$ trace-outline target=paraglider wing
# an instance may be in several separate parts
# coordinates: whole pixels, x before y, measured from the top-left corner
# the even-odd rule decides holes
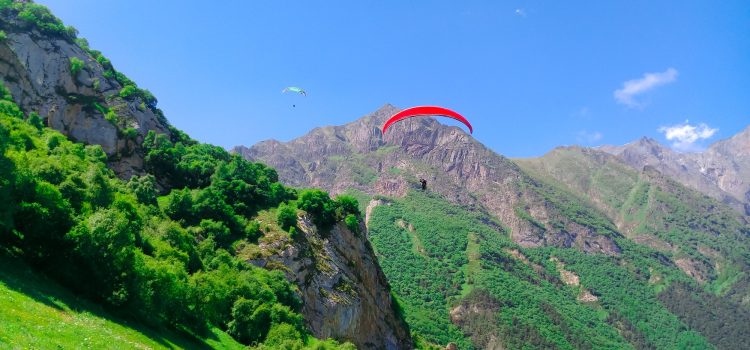
[[[306,92],[302,89],[298,87],[287,87],[282,90],[282,93],[290,92],[294,92],[302,94],[304,96],[306,96]]]
[[[383,135],[389,127],[395,123],[411,117],[432,116],[445,116],[457,120],[466,125],[471,133],[473,133],[473,129],[468,120],[458,113],[446,108],[435,106],[418,106],[416,107],[408,108],[394,115],[388,120],[384,124],[382,129]]]

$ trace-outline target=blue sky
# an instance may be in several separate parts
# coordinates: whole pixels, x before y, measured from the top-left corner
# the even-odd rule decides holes
[[[265,139],[290,140],[317,126],[344,124],[389,103],[401,107],[434,104],[457,110],[473,123],[476,138],[498,152],[511,157],[539,156],[559,145],[625,144],[642,136],[650,136],[681,150],[696,150],[716,140],[732,136],[750,124],[750,4],[746,1],[374,1],[291,1],[273,0],[208,2],[165,0],[154,1],[36,0],[52,9],[66,24],[75,26],[91,45],[111,59],[116,68],[158,96],[159,106],[174,125],[199,140],[223,146],[250,145]],[[308,97],[280,93],[289,84],[306,88]]]

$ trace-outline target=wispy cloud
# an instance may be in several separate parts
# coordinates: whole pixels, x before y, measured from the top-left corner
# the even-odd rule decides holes
[[[664,133],[667,140],[672,141],[673,148],[679,151],[688,152],[694,152],[702,150],[702,148],[699,144],[700,141],[705,140],[712,137],[718,130],[717,128],[712,128],[703,123],[692,125],[687,120],[683,123],[670,126],[664,126],[658,129],[659,132]]]
[[[641,79],[635,79],[624,82],[622,88],[614,91],[614,97],[617,101],[617,102],[628,106],[629,107],[635,107],[640,106],[638,102],[634,100],[635,96],[642,94],[659,86],[670,83],[676,80],[678,72],[675,68],[669,68],[665,71],[656,73],[646,73]]]
[[[571,113],[571,116],[582,118],[586,118],[590,117],[591,113],[591,109],[587,106],[585,106]]]
[[[591,144],[595,143],[599,141],[603,138],[603,134],[602,133],[597,131],[593,132],[589,132],[585,130],[584,130],[577,132],[576,138],[578,142],[578,143],[585,144]]]
[[[515,14],[516,15],[522,17],[526,17],[527,15],[525,10],[521,8],[516,8],[514,12]]]

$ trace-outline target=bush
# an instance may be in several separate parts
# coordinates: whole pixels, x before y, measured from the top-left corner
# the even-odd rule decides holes
[[[135,140],[137,137],[138,133],[136,129],[131,127],[129,127],[124,130],[123,131],[123,135],[126,139],[131,140]]]
[[[204,237],[212,237],[215,241],[219,242],[226,241],[230,235],[230,231],[223,223],[208,219],[205,219],[200,222],[199,226]]]
[[[345,217],[344,221],[349,230],[353,232],[354,233],[359,233],[359,221],[357,216],[353,214],[349,214]]]
[[[270,328],[263,345],[270,348],[287,349],[298,349],[303,347],[303,335],[298,329],[291,325],[286,323],[282,323],[274,325]]]
[[[113,110],[108,110],[104,116],[107,121],[116,126],[118,125],[119,121],[119,119],[117,115]]]
[[[326,227],[332,225],[335,221],[335,213],[336,205],[330,198],[327,192],[316,189],[310,189],[301,191],[298,201],[298,207],[310,214],[313,215],[313,220],[315,224],[321,227]]]
[[[135,85],[126,85],[119,91],[119,96],[124,99],[127,99],[132,96],[136,95],[137,91],[137,89]]]
[[[336,199],[336,204],[341,212],[341,216],[343,217],[349,214],[353,214],[356,216],[360,216],[359,204],[356,198],[352,196],[348,195],[339,195]]]
[[[28,117],[27,122],[39,130],[43,130],[44,124],[40,116],[35,112],[31,112]]]
[[[85,64],[82,60],[76,57],[71,57],[70,60],[70,68],[71,74],[74,78],[77,77],[78,73],[82,70]]]
[[[3,41],[7,40],[7,35],[4,31],[0,30],[0,42],[5,42]]]
[[[288,231],[297,224],[297,216],[296,209],[293,205],[283,204],[278,207],[277,216],[277,221],[280,227],[284,230]]]

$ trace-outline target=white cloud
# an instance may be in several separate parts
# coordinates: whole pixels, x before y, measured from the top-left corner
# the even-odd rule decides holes
[[[602,133],[597,131],[593,132],[588,132],[585,130],[578,132],[576,138],[579,143],[590,144],[591,144],[595,143],[599,141],[603,138],[603,134]]]
[[[672,141],[673,148],[679,151],[690,152],[700,151],[701,147],[698,142],[712,137],[718,130],[717,128],[712,128],[703,123],[692,125],[686,120],[684,123],[670,126],[664,126],[658,129],[659,132],[664,133],[667,140]]]
[[[676,80],[678,72],[675,68],[668,68],[666,71],[657,73],[646,73],[642,78],[631,80],[624,82],[622,88],[614,91],[614,96],[618,103],[624,104],[630,107],[636,107],[640,105],[634,99],[635,96],[646,92],[659,86],[667,84]]]
[[[527,15],[525,10],[521,8],[516,8],[518,9],[515,9],[514,13],[518,16],[522,17],[526,17]]]

